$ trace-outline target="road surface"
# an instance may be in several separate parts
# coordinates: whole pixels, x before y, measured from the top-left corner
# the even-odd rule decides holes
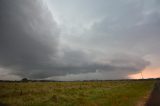
[[[156,82],[153,90],[145,106],[160,106],[160,80]]]

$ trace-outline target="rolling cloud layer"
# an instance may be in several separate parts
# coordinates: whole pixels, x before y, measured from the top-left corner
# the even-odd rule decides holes
[[[92,79],[109,79],[126,78],[130,74],[138,73],[155,62],[145,57],[151,56],[150,58],[157,56],[160,51],[158,49],[160,34],[159,27],[160,29],[160,13],[157,1],[150,3],[149,1],[143,2],[130,0],[126,1],[122,0],[118,1],[101,1],[101,2],[86,0],[88,1],[63,1],[49,0],[45,1],[41,0],[1,0],[0,3],[0,79],[19,79],[25,77],[35,79],[44,79],[67,80],[74,80],[81,79],[79,80]],[[92,1],[93,5],[89,5]],[[85,8],[81,8],[82,4]]]

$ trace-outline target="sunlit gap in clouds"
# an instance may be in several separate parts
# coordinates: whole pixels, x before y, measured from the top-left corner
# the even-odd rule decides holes
[[[142,70],[142,72],[136,74],[129,75],[129,78],[132,78],[132,79],[141,79],[142,78],[142,75],[143,75],[143,77],[144,79],[147,79],[147,78],[160,78],[160,68],[159,67],[156,68],[156,67],[155,68],[146,68],[146,69]],[[143,74],[141,75],[141,74]]]

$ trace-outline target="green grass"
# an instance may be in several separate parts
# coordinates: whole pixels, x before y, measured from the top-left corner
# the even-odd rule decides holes
[[[0,103],[5,104],[8,106],[135,106],[142,98],[150,93],[152,89],[154,82],[155,81],[104,81],[100,82],[37,82],[15,83],[17,82],[8,83],[6,82],[0,83]]]

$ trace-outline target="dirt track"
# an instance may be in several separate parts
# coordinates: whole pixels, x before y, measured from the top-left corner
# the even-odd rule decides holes
[[[154,88],[149,98],[149,99],[145,105],[146,106],[160,106],[160,81],[157,81],[155,84]]]

